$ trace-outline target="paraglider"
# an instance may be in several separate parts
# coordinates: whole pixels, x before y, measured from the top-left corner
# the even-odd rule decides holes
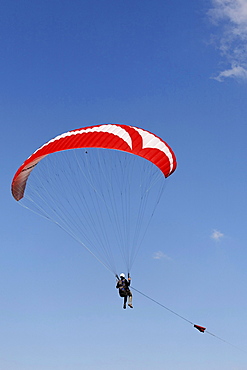
[[[131,282],[131,279],[129,275],[128,274],[128,279],[125,278],[125,274],[123,273],[120,274],[120,280],[117,275],[118,280],[117,283],[116,288],[119,289],[119,293],[120,297],[123,297],[123,309],[126,309],[127,300],[128,302],[128,306],[131,308],[133,308],[132,301],[132,292],[131,292],[129,287]]]
[[[128,273],[128,280],[122,275],[118,281],[117,286],[120,294],[124,299],[124,309],[129,298],[128,305],[132,309],[132,294],[129,288],[131,279],[129,274],[139,250],[151,219],[163,193],[165,180],[175,171],[177,165],[175,154],[167,143],[153,133],[137,127],[120,124],[102,124],[69,131],[48,141],[27,158],[17,171],[12,181],[12,196],[25,207],[55,223],[68,233],[93,255],[100,262],[117,277],[115,262],[124,263]],[[201,333],[205,332],[226,343],[230,343],[203,328],[133,287],[132,289],[176,316],[190,324]]]

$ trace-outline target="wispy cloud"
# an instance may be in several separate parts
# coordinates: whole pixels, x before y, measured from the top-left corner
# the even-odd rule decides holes
[[[212,0],[212,7],[208,13],[211,19],[218,28],[219,31],[217,37],[215,34],[215,40],[217,47],[228,66],[227,68],[222,71],[214,78],[218,81],[222,82],[227,78],[233,78],[247,81],[247,0]]]
[[[236,65],[232,64],[231,68],[220,72],[218,76],[214,77],[214,79],[220,82],[221,82],[226,78],[228,77],[233,78],[245,80],[247,81],[247,69],[239,65]]]
[[[153,256],[153,259],[159,259],[157,260],[163,259],[170,260],[172,259],[161,251],[157,251],[159,252],[155,252]]]
[[[217,230],[213,230],[212,235],[211,233],[211,238],[217,241],[218,241],[225,236],[224,235],[224,234]]]

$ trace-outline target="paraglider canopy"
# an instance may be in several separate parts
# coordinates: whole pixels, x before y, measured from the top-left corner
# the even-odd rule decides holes
[[[30,173],[41,159],[49,154],[57,152],[71,149],[91,147],[98,148],[105,148],[125,151],[142,157],[154,163],[163,173],[165,177],[169,176],[176,170],[176,159],[174,154],[170,147],[164,141],[148,131],[136,127],[117,124],[104,124],[102,125],[82,128],[64,133],[47,142],[32,154],[23,164],[18,170],[15,175],[12,182],[12,194],[17,201],[23,197],[27,180]]]
[[[165,179],[171,175],[176,169],[176,159],[174,153],[167,143],[153,133],[137,127],[120,124],[102,124],[69,131],[57,136],[38,148],[18,169],[12,181],[12,193],[14,198],[25,207],[57,224],[81,244],[112,272],[116,275],[117,271],[124,268],[129,273],[161,196],[163,194]],[[125,266],[120,266],[117,270],[115,262],[120,260],[124,261]]]

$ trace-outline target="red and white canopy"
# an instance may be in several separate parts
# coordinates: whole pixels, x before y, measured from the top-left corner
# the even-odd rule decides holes
[[[67,132],[56,137],[46,143],[39,148],[23,163],[14,176],[12,183],[12,194],[17,201],[23,198],[26,185],[29,175],[36,165],[39,162],[46,156],[52,153],[71,149],[84,148],[98,148],[113,149],[127,152],[144,158],[155,164],[163,173],[165,177],[169,176],[176,170],[176,158],[172,150],[167,143],[152,133],[136,127],[119,124],[103,124],[100,125],[82,128]]]

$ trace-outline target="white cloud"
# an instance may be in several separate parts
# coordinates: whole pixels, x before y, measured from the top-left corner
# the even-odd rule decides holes
[[[236,66],[232,65],[232,67],[219,73],[219,75],[212,78],[220,82],[223,82],[224,79],[229,77],[230,78],[234,78],[243,80],[247,80],[247,69],[241,66]]]
[[[217,241],[219,241],[223,236],[224,238],[224,234],[217,230],[213,230],[212,235],[211,233],[211,238]]]
[[[157,251],[159,252],[155,252],[153,256],[153,259],[160,259],[158,260],[163,259],[171,260],[171,258],[169,257],[161,251]]]
[[[209,12],[209,15],[214,24],[218,26],[219,33],[214,37],[216,40],[216,45],[223,57],[230,67],[219,73],[215,79],[221,82],[226,78],[234,78],[243,80],[247,80],[247,0],[212,0],[212,7]]]

